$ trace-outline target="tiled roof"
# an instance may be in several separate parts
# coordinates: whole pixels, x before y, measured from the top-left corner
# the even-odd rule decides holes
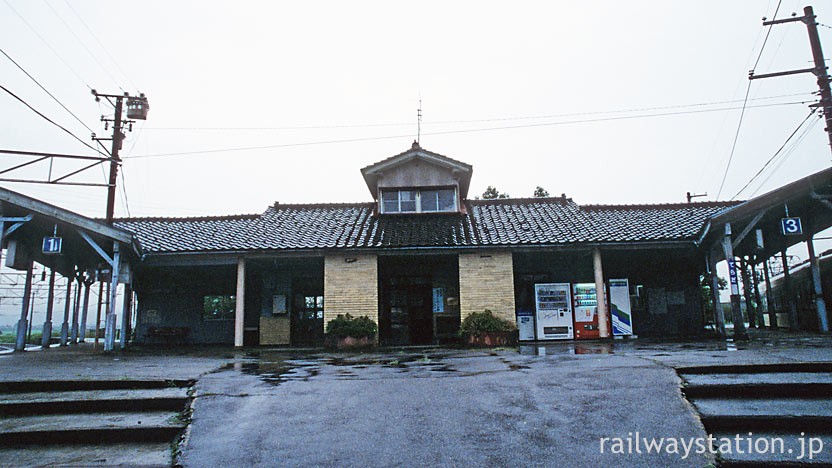
[[[341,204],[277,204],[260,215],[248,215],[196,218],[132,218],[116,220],[115,226],[134,232],[148,253],[199,251],[318,249],[347,248],[452,247],[573,244],[606,242],[617,243],[693,240],[708,218],[734,204],[722,202],[657,205],[598,205],[580,206],[567,198],[534,198],[528,199],[475,200],[466,202],[467,214],[375,215],[373,203]]]

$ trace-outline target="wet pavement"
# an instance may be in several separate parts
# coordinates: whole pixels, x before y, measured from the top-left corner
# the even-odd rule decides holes
[[[627,449],[626,442],[637,434],[640,438],[688,440],[707,436],[696,412],[680,393],[680,380],[673,367],[688,366],[832,361],[832,336],[753,333],[753,342],[658,342],[641,339],[606,342],[563,342],[490,350],[431,348],[393,349],[367,353],[332,353],[312,350],[203,348],[156,350],[136,348],[123,353],[101,354],[78,348],[0,355],[0,380],[128,378],[197,378],[193,418],[179,460],[188,467],[332,466],[476,466],[554,466],[658,466],[703,467],[714,460],[710,455],[693,453],[645,453]]]

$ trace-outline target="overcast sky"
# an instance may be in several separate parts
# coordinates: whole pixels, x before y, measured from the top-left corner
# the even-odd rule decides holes
[[[492,184],[513,196],[530,196],[538,184],[554,195],[566,194],[580,204],[682,203],[688,190],[724,200],[735,196],[807,116],[817,85],[809,74],[753,81],[727,178],[720,192],[753,65],[761,73],[811,67],[811,52],[803,23],[774,26],[760,55],[767,29],[760,18],[774,15],[778,0],[738,1],[458,2],[288,2],[5,0],[0,1],[0,47],[99,136],[110,136],[99,119],[114,112],[108,103],[95,103],[89,88],[108,93],[146,92],[151,107],[147,122],[137,122],[124,143],[117,216],[154,216],[216,215],[263,212],[271,202],[352,202],[372,200],[358,169],[409,148],[417,133],[417,110],[422,99],[422,147],[474,165],[471,198]],[[4,92],[0,92],[2,149],[94,155],[91,151]],[[761,193],[829,166],[830,151],[822,123],[813,118],[797,133],[782,153],[738,198]],[[87,142],[91,132],[57,104],[6,57],[0,56],[0,84]],[[44,186],[2,182],[3,186],[91,216],[104,216],[106,188]],[[45,162],[3,176],[47,178],[49,164]],[[105,183],[104,171],[97,166],[68,180]],[[805,2],[783,0],[777,18],[802,12]],[[55,160],[53,176],[83,167],[76,161]],[[815,2],[819,22],[832,24],[830,3]],[[832,57],[832,27],[820,26],[821,39]],[[5,169],[29,159],[3,155]]]

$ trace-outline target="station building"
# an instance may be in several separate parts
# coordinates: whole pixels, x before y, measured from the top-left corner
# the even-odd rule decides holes
[[[699,244],[707,220],[737,203],[717,202],[640,205],[581,205],[566,197],[477,200],[468,197],[473,168],[467,164],[422,148],[415,142],[410,149],[360,170],[371,195],[366,203],[273,204],[259,214],[189,218],[142,218],[116,219],[115,227],[135,234],[143,250],[143,260],[134,266],[133,288],[138,298],[136,341],[150,343],[156,330],[175,327],[186,331],[188,343],[307,346],[321,344],[325,323],[341,314],[372,317],[378,324],[381,345],[439,344],[457,341],[460,322],[469,314],[486,310],[513,322],[519,316],[534,315],[537,301],[535,285],[593,283],[599,278],[627,279],[633,333],[643,336],[697,335],[705,325],[700,279],[708,267]]]

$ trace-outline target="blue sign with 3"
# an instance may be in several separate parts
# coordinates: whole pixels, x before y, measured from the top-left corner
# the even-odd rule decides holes
[[[798,235],[803,234],[803,231],[800,217],[792,217],[790,218],[782,218],[781,222],[783,234],[788,235]]]

